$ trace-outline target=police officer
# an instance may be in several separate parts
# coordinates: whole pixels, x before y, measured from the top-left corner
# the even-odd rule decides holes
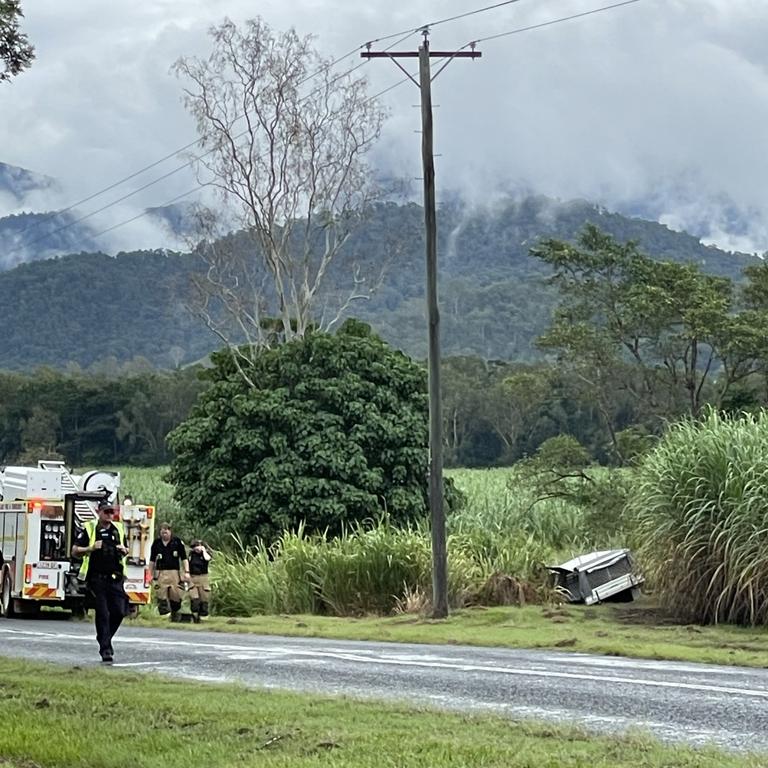
[[[94,603],[96,636],[102,661],[106,663],[113,662],[114,653],[112,640],[128,610],[128,599],[123,586],[125,557],[128,553],[123,524],[113,520],[115,508],[103,504],[98,510],[98,521],[88,521],[76,538],[72,550],[72,557],[83,558],[79,576],[85,580],[89,594]]]
[[[190,597],[190,607],[194,622],[199,623],[201,617],[209,616],[209,605],[211,592],[208,571],[212,557],[203,542],[195,539],[191,544],[189,555],[190,587],[189,593]]]
[[[155,582],[159,614],[164,615],[171,614],[171,621],[177,622],[181,619],[179,613],[182,603],[182,595],[179,582],[189,582],[190,576],[186,550],[182,541],[173,534],[170,523],[162,523],[160,527],[160,536],[152,544],[150,555],[150,562]]]

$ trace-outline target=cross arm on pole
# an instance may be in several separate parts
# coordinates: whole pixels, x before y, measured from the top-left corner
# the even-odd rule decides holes
[[[366,59],[377,58],[388,58],[396,64],[413,83],[420,87],[420,83],[396,60],[399,58],[418,58],[420,55],[419,51],[406,51],[398,52],[365,50],[360,53],[361,57]],[[473,59],[482,57],[482,52],[476,51],[473,46],[472,50],[450,51],[428,51],[429,58],[443,58],[447,60],[431,78],[432,81],[455,58],[469,58]]]
[[[360,55],[364,58],[396,58],[419,58],[419,52],[415,51],[391,52],[387,51],[362,51]],[[478,51],[434,51],[430,50],[429,53],[430,58],[480,58],[483,54]]]

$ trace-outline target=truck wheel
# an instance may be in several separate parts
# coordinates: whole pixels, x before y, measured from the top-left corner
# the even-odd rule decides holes
[[[13,614],[13,602],[11,596],[11,578],[9,572],[5,571],[3,574],[2,585],[2,589],[0,592],[0,614],[3,617],[10,618]]]

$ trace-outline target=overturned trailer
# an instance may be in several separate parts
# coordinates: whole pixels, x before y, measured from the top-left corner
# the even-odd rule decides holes
[[[565,598],[571,602],[589,605],[609,600],[620,602],[628,602],[634,599],[639,593],[644,577],[637,571],[629,549],[614,549],[594,552],[579,556],[561,564],[547,567],[553,573],[556,588]]]

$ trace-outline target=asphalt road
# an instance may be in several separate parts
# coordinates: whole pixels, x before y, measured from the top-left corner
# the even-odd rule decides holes
[[[238,681],[250,685],[305,692],[403,701],[465,711],[487,711],[515,718],[533,718],[608,732],[643,729],[661,740],[768,753],[768,670],[652,661],[556,652],[329,640],[148,629],[125,624],[115,639],[115,667],[212,682]],[[101,666],[91,623],[33,618],[29,620],[0,620],[0,654],[9,657]]]

